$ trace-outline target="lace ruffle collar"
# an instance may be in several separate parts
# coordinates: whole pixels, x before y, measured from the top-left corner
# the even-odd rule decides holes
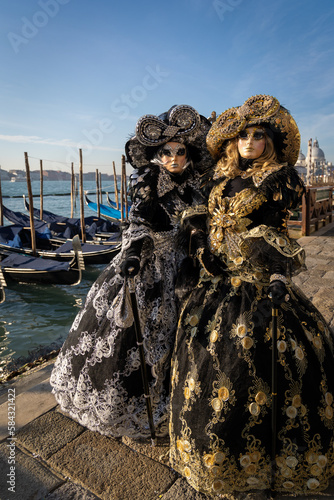
[[[159,170],[157,186],[157,191],[158,197],[161,197],[175,189],[183,195],[185,187],[192,183],[192,179],[189,176],[185,176],[184,180],[179,183],[179,182],[174,181],[172,177],[168,171],[164,167],[160,167]]]

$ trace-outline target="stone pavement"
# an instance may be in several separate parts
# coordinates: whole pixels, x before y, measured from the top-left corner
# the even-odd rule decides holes
[[[168,466],[168,441],[161,442],[155,447],[125,438],[118,440],[89,431],[69,418],[59,410],[50,388],[49,379],[53,364],[52,359],[39,367],[0,385],[0,500],[90,500],[94,499],[119,500],[204,500],[204,496],[192,489],[187,482]],[[308,270],[295,278],[296,283],[321,311],[329,324],[334,328],[334,223],[309,236],[298,239],[306,250]],[[313,500],[323,498],[334,499],[334,480],[328,491],[321,495],[294,498]],[[10,430],[15,423],[15,434],[10,436]],[[289,497],[278,495],[275,499],[280,500]],[[255,494],[252,498],[264,498]]]

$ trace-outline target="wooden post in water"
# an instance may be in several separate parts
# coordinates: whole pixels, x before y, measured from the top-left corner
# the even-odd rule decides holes
[[[117,176],[116,173],[115,163],[113,160],[113,166],[114,184],[114,190],[115,196],[116,208],[119,209],[119,205],[118,190]]]
[[[97,215],[99,219],[100,217],[100,202],[99,185],[99,176],[98,169],[96,169],[96,192],[97,210]]]
[[[104,203],[103,202],[102,184],[102,175],[100,171],[99,174],[99,188],[100,200],[100,204]]]
[[[121,164],[121,197],[120,195],[121,201],[120,205],[121,215],[121,222],[124,222],[124,169],[125,157],[126,156],[122,155]]]
[[[1,179],[1,165],[0,168],[0,226],[3,226],[3,211],[2,196]]]
[[[30,172],[29,164],[28,160],[28,156],[27,152],[24,153],[25,159],[26,175],[27,181],[27,185],[29,200],[30,225],[31,236],[32,250],[34,256],[38,255],[37,254],[36,249],[36,237],[34,224],[33,209],[33,199],[31,187]]]
[[[42,160],[40,160],[40,219],[43,220],[43,167]]]
[[[71,218],[73,218],[74,211],[75,197],[75,188],[74,171],[73,162],[71,162]]]
[[[122,161],[124,173],[123,177],[124,187],[124,202],[125,220],[129,219],[128,218],[128,202],[127,183],[127,179],[126,166],[125,157],[123,154]]]
[[[80,194],[80,211],[81,229],[82,237],[81,239],[84,244],[86,241],[85,225],[84,216],[84,209],[83,188],[83,170],[82,153],[82,149],[79,149],[79,155],[80,161],[79,174]]]

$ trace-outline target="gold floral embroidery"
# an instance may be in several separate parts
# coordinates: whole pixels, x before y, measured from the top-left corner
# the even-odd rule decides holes
[[[211,249],[216,255],[224,255],[225,260],[229,254],[229,259],[234,260],[240,256],[239,243],[240,245],[240,235],[247,230],[247,226],[252,222],[246,216],[254,210],[259,208],[266,200],[265,196],[252,188],[245,189],[231,198],[221,198],[223,183],[214,188],[209,200],[209,211],[211,215],[210,224],[210,231],[209,238]]]
[[[249,413],[252,415],[250,422],[249,421],[250,426],[254,425],[260,413],[263,417],[267,413],[267,409],[271,403],[271,398],[270,389],[267,383],[262,380],[255,377],[254,380],[254,385],[249,388],[249,396],[247,404]]]
[[[228,378],[225,373],[218,371],[217,377],[213,384],[212,396],[209,400],[209,402],[216,413],[218,418],[220,418],[221,411],[227,411],[229,407],[234,405],[236,400],[232,382]]]
[[[198,375],[194,372],[191,374],[189,374],[185,382],[184,395],[186,400],[190,399],[194,400],[196,396],[200,396],[201,392],[200,383],[198,380]]]
[[[327,383],[324,378],[321,383],[321,391],[323,395],[321,399],[321,406],[319,409],[319,414],[326,427],[330,429],[334,429],[334,408],[333,401],[334,403],[333,393],[329,392],[327,387]]]
[[[191,330],[190,331],[191,337],[192,337],[196,336],[197,328],[203,308],[203,306],[201,307],[196,307],[190,312],[187,315],[184,319],[184,324],[186,328]]]

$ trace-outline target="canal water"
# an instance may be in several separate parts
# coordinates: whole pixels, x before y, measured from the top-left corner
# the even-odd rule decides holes
[[[40,353],[44,354],[49,351],[60,347],[67,335],[74,318],[85,298],[91,285],[105,266],[105,265],[86,266],[81,283],[77,286],[12,284],[5,288],[6,296],[5,302],[0,305],[0,379],[2,373],[33,359]],[[71,207],[70,190],[70,183],[66,181],[48,181],[43,183],[43,209],[65,216],[70,216]],[[2,181],[2,188],[3,204],[12,210],[25,212],[22,194],[27,195],[27,187],[25,182],[18,182]],[[33,203],[35,208],[40,208],[40,201],[38,195],[40,187],[39,181],[32,181]],[[92,201],[96,201],[95,189],[96,185],[94,181],[84,181],[84,190],[92,193],[90,197]],[[80,203],[77,197],[74,217],[80,217]],[[103,186],[103,190],[109,191],[110,196],[113,200],[113,186]],[[85,217],[95,214],[85,205]],[[107,204],[104,197],[103,203]],[[8,225],[8,220],[3,222]]]

